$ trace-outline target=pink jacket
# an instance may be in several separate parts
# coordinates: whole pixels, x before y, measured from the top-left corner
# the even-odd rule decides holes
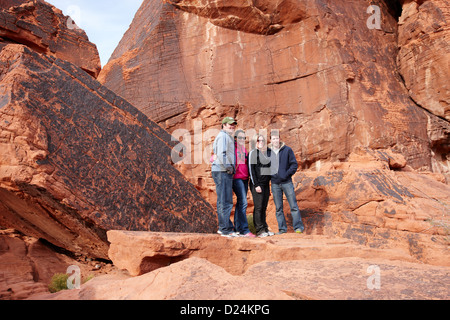
[[[236,160],[236,171],[234,177],[234,179],[240,179],[245,180],[249,178],[248,161],[248,153],[245,148],[244,146],[240,146],[236,144],[235,150]]]

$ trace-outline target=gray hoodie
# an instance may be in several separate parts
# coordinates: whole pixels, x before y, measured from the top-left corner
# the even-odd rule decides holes
[[[234,173],[235,165],[235,145],[233,137],[231,136],[223,130],[218,134],[213,144],[213,150],[216,157],[212,165],[211,171],[215,172],[219,172],[217,171],[226,172],[228,168],[228,170],[232,170]]]

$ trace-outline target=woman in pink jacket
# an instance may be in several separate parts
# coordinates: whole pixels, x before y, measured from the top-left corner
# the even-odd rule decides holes
[[[248,159],[248,153],[245,147],[246,136],[244,130],[237,130],[234,135],[235,139],[236,168],[236,170],[233,181],[233,190],[237,197],[237,201],[235,210],[234,221],[236,232],[238,232],[240,236],[247,237],[256,237],[249,230],[246,212],[248,204],[247,201],[248,186],[249,182]]]

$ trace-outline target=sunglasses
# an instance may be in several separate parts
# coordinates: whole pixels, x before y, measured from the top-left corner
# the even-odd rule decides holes
[[[237,139],[242,140],[246,140],[246,137],[237,137]]]

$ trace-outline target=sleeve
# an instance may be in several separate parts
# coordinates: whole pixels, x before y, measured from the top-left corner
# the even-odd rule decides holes
[[[290,147],[288,155],[288,162],[289,164],[287,172],[287,177],[293,176],[297,171],[298,169],[298,163],[296,159],[295,155],[292,149]]]
[[[232,167],[232,158],[230,161],[229,156],[227,153],[227,141],[226,137],[222,134],[219,134],[215,142],[215,153],[217,156],[217,160],[216,158],[217,163],[225,169],[229,168],[227,167]],[[234,157],[234,153],[232,156]]]
[[[259,186],[259,181],[257,177],[256,169],[257,165],[257,153],[255,150],[251,150],[249,154],[249,161],[248,159],[249,166],[249,170],[250,178],[254,186]]]

